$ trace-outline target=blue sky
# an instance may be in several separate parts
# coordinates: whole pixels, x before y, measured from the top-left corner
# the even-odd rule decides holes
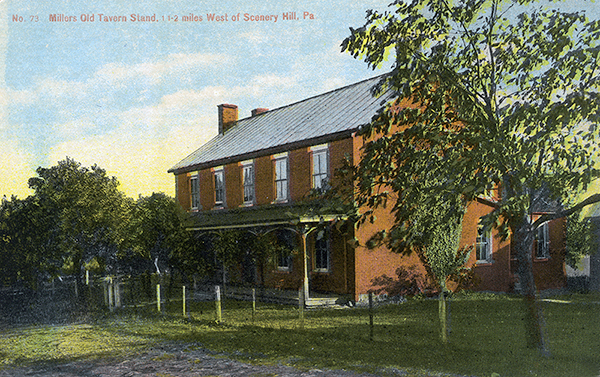
[[[349,33],[349,28],[362,26],[367,8],[386,9],[389,0],[250,1],[106,1],[59,0],[55,1],[0,0],[0,141],[0,195],[28,196],[27,179],[34,176],[37,166],[51,166],[68,156],[87,166],[97,164],[119,179],[126,194],[135,197],[159,191],[174,195],[174,177],[165,171],[217,133],[217,104],[229,103],[238,104],[241,118],[257,107],[275,108],[382,73],[368,69],[365,63],[340,52],[340,43]],[[245,13],[253,16],[278,15],[277,21],[243,21]],[[146,16],[156,15],[157,22],[131,22],[131,14]],[[75,17],[75,22],[51,22],[49,16],[56,14]],[[99,22],[100,15],[127,17],[127,22]],[[226,22],[207,21],[208,12],[228,17]],[[295,12],[299,20],[281,20],[285,12]],[[181,21],[190,13],[203,17],[202,21]],[[82,15],[93,15],[94,21],[82,22]],[[303,19],[304,12],[309,12],[314,18]],[[569,2],[571,8],[581,2]],[[239,13],[241,20],[233,20]]]

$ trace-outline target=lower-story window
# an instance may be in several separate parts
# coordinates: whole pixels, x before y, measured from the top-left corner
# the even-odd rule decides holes
[[[315,241],[314,260],[314,270],[318,272],[326,272],[330,271],[331,266],[330,261],[330,247],[329,230],[318,231]]]
[[[292,267],[293,259],[293,252],[296,248],[296,237],[295,233],[289,230],[281,229],[275,232],[276,238],[276,243],[277,251],[276,255],[277,263],[277,269],[280,271],[291,271],[293,266]]]
[[[544,222],[537,230],[536,235],[536,241],[534,246],[535,248],[535,257],[538,259],[548,259],[550,256],[550,247],[549,226],[548,222]]]
[[[283,271],[290,271],[292,267],[292,257],[289,252],[289,251],[282,248],[278,254],[277,262],[277,266],[278,270]]]
[[[477,232],[476,245],[475,244],[477,262],[482,263],[488,263],[492,261],[492,239],[490,230],[485,230],[482,224],[478,224]]]

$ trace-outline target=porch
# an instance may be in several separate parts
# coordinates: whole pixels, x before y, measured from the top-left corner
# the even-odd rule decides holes
[[[352,258],[348,254],[347,239],[348,235],[341,231],[341,226],[335,227],[336,231],[333,235],[322,231],[327,227],[331,228],[334,223],[345,221],[345,215],[316,210],[313,204],[302,203],[290,205],[275,205],[221,210],[217,212],[200,212],[193,215],[194,223],[187,228],[190,231],[219,237],[229,231],[243,231],[250,238],[272,234],[276,236],[274,242],[283,242],[290,252],[284,259],[275,254],[270,255],[272,265],[258,265],[253,262],[246,264],[246,258],[251,259],[260,248],[246,246],[245,254],[239,261],[237,276],[229,283],[225,276],[235,272],[228,267],[220,266],[223,276],[220,280],[227,283],[221,287],[221,297],[242,300],[251,300],[253,294],[251,286],[255,286],[256,301],[298,305],[303,295],[306,308],[339,306],[352,300],[352,279],[349,265]],[[315,240],[319,232],[327,234],[326,249],[321,252],[321,263],[325,268],[317,268],[315,260]],[[203,291],[198,292],[194,298],[200,300],[214,300],[214,285]],[[286,258],[293,258],[283,266],[279,264]],[[244,241],[234,240],[236,249]],[[330,269],[331,264],[338,266],[335,270]],[[293,239],[281,234],[285,232]],[[215,261],[220,262],[217,258],[215,253]],[[258,269],[261,277],[258,279]]]

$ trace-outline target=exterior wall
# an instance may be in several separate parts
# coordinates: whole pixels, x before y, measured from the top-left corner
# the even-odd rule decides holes
[[[312,167],[311,163],[310,152],[308,148],[302,148],[291,151],[288,156],[289,160],[289,180],[290,178],[289,186],[290,198],[293,203],[303,199],[310,190],[311,188],[311,179]]]
[[[536,286],[539,290],[554,289],[566,287],[566,276],[564,259],[565,255],[565,230],[566,222],[565,218],[552,221],[549,224],[550,248],[549,246],[550,257],[546,259],[538,259],[533,256],[533,266]]]
[[[330,229],[330,270],[327,272],[321,272],[315,271],[314,259],[309,260],[310,281],[312,290],[320,292],[331,292],[340,294],[344,294],[352,292],[352,285],[349,273],[349,268],[352,263],[352,252],[347,245],[347,236],[334,229]],[[308,239],[308,248],[311,252],[311,256],[314,251],[315,238],[314,236]]]
[[[288,151],[288,181],[290,198],[288,202],[297,202],[303,200],[312,188],[312,154],[309,148],[300,148]],[[255,205],[271,205],[275,199],[274,166],[273,156],[262,156],[254,159],[255,188]],[[242,167],[240,163],[236,162],[224,165],[225,193],[225,208],[235,208],[243,205],[243,186]],[[334,171],[342,166],[344,157],[352,154],[352,139],[348,138],[329,143],[328,155],[329,159],[329,175],[332,180]],[[214,208],[214,180],[212,167],[199,171],[200,204],[202,210],[209,210]],[[191,204],[190,181],[190,173],[177,174],[177,199],[184,209],[189,210]]]
[[[177,187],[176,195],[176,199],[182,207],[187,210],[191,207],[190,179],[190,173],[184,173],[176,175],[176,189]]]
[[[511,265],[510,240],[502,241],[498,234],[498,231],[494,229],[491,233],[492,247],[492,254],[490,262],[478,262],[474,251],[472,251],[468,262],[468,266],[473,266],[475,277],[473,282],[475,290],[487,291],[506,292],[512,290],[514,284],[511,271]],[[475,245],[477,236],[477,229],[480,218],[491,212],[493,209],[490,205],[477,201],[470,204],[463,220],[463,228],[460,245],[463,246]]]
[[[330,171],[330,175],[332,182],[336,182],[335,172],[344,166],[344,161],[346,158],[350,158],[350,161],[354,161],[353,158],[353,152],[354,142],[353,138],[346,138],[348,139],[343,139],[330,143],[329,151]]]
[[[332,293],[341,294],[348,294],[352,295],[354,291],[354,251],[346,241],[351,237],[333,229],[331,230],[330,265],[330,270],[326,272],[315,271],[314,259],[313,257],[316,232],[312,232],[307,239],[307,247],[309,272],[310,290],[314,292]],[[297,236],[296,242],[297,246],[296,252],[293,256],[292,268],[286,271],[278,270],[274,260],[265,269],[265,286],[275,288],[297,290],[301,288],[304,275],[304,266],[302,250],[301,237]]]
[[[226,208],[233,208],[241,206],[243,203],[243,195],[242,172],[242,167],[237,163],[233,163],[225,166],[224,169],[224,175],[226,195]]]
[[[198,175],[199,177],[199,182],[200,202],[201,210],[209,210],[213,209],[215,204],[214,197],[214,180],[211,169],[200,170]]]
[[[363,246],[356,249],[356,299],[358,300],[370,291],[376,291],[385,287],[384,281],[390,286],[386,290],[389,294],[403,284],[412,282],[418,285],[421,290],[438,289],[428,281],[427,272],[416,252],[406,255],[395,254],[383,246],[371,251]],[[474,267],[473,290],[507,291],[511,289],[510,260],[510,242],[499,240],[497,232],[492,232],[492,261],[488,263],[477,263],[475,254],[472,250],[467,265]],[[463,222],[463,230],[460,243],[461,247],[474,246],[477,235],[477,225],[480,218],[491,211],[491,207],[485,204],[474,202],[469,206]],[[359,227],[356,237],[360,245],[365,245],[371,235],[383,227],[389,227],[394,220],[392,215],[388,212],[383,210],[376,210],[376,221],[372,224],[364,224]]]
[[[271,203],[275,199],[274,192],[274,170],[273,163],[270,156],[265,156],[254,159],[255,175],[255,185],[256,205],[266,205]]]
[[[375,283],[385,281],[380,277],[396,279],[397,284],[400,271],[406,275],[402,278],[425,279],[426,271],[417,255],[398,255],[383,247],[373,250],[368,250],[364,246],[356,248],[355,257],[356,268],[355,285],[355,299],[359,300],[370,291],[375,291],[384,287]],[[480,291],[486,291],[509,292],[514,290],[515,281],[514,274],[516,262],[511,256],[511,240],[501,240],[497,230],[492,230],[492,259],[488,262],[477,261],[474,249],[471,253],[467,266],[473,267],[474,276],[472,289]],[[566,283],[564,268],[564,220],[555,220],[550,223],[550,259],[534,259],[534,271],[537,287],[541,290],[564,287]],[[460,246],[475,246],[479,219],[493,210],[492,204],[485,200],[470,203],[464,218]],[[370,236],[383,227],[388,227],[394,220],[390,213],[382,210],[377,210],[375,224],[363,224],[356,232],[357,241],[361,245],[365,245]],[[353,141],[353,160],[358,161],[363,141],[359,138],[355,137]],[[494,192],[492,196],[497,197],[498,192]]]

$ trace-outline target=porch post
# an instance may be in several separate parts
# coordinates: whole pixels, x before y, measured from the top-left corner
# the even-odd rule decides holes
[[[308,262],[307,243],[307,239],[308,233],[305,227],[303,227],[301,232],[303,252],[304,273],[303,280],[303,293],[304,304],[305,306],[309,298],[309,283]]]

